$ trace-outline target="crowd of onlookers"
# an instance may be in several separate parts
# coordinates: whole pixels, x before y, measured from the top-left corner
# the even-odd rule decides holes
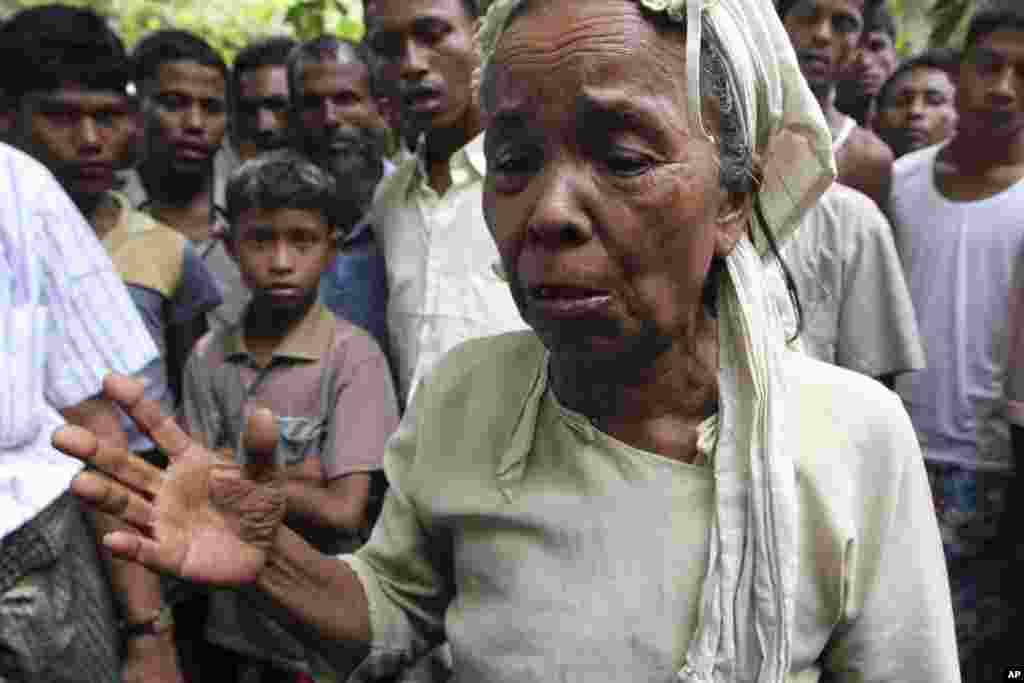
[[[244,47],[230,65],[201,37],[178,29],[153,32],[128,51],[107,21],[89,9],[50,4],[20,11],[0,26],[0,184],[1,257],[10,265],[14,285],[62,303],[58,332],[24,318],[24,336],[0,340],[0,372],[45,362],[45,387],[11,384],[0,406],[0,680],[277,681],[338,680],[343,666],[307,649],[293,629],[237,591],[200,589],[98,553],[92,536],[117,527],[113,518],[82,512],[66,490],[70,475],[45,441],[18,442],[19,401],[41,391],[63,420],[81,424],[163,467],[167,459],[132,421],[98,397],[90,366],[144,377],[146,394],[212,450],[243,458],[246,414],[264,405],[281,418],[280,456],[288,463],[286,523],[324,553],[344,553],[366,540],[387,485],[381,470],[386,444],[407,404],[438,358],[465,340],[524,328],[480,206],[485,176],[483,117],[473,87],[478,0],[365,0],[366,38],[358,44],[327,35],[305,42],[275,37]],[[1021,546],[1015,463],[1024,444],[1024,324],[1019,313],[1024,278],[1024,10],[1011,0],[983,5],[971,22],[962,50],[936,49],[899,59],[894,21],[883,0],[778,0],[778,13],[832,133],[838,180],[808,212],[797,234],[767,266],[779,277],[776,305],[803,352],[883,381],[902,398],[921,443],[946,554],[964,679],[986,681],[1010,661],[1019,601],[1012,579]],[[450,655],[440,647],[403,680],[443,680]],[[11,306],[0,273],[0,308]],[[42,251],[39,258],[19,257],[20,249]],[[40,360],[57,343],[64,354]],[[800,294],[790,302],[786,281]]]

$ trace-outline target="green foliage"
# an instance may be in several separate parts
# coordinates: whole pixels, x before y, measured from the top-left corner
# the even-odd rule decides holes
[[[932,46],[944,46],[958,41],[962,38],[971,12],[971,0],[937,0],[932,10],[933,23],[929,41]]]
[[[361,23],[350,16],[350,8],[340,0],[293,0],[287,10],[285,20],[292,28],[296,37],[305,41],[324,34],[331,34],[358,42],[363,36],[363,27]]]
[[[323,32],[331,32],[356,40],[363,35],[360,0],[59,0],[71,5],[91,7],[110,19],[129,47],[150,32],[165,28],[178,28],[194,32],[208,41],[230,61],[239,50],[253,40],[278,35],[291,35],[304,39]],[[0,16],[6,17],[23,8],[47,3],[55,0],[0,0]]]

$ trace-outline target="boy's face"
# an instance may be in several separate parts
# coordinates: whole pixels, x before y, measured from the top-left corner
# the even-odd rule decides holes
[[[832,88],[841,72],[849,63],[859,42],[863,29],[864,0],[797,0],[782,19],[797,55],[801,70],[812,91],[820,97]]]
[[[238,263],[243,280],[253,294],[254,304],[265,306],[284,317],[303,313],[315,300],[321,274],[329,265],[336,253],[328,224],[323,214],[315,210],[284,208],[275,209],[252,208],[241,211],[234,223],[230,248]]]
[[[147,94],[147,128],[148,154],[153,160],[162,162],[178,173],[189,174],[206,174],[212,169],[213,159],[223,140],[227,124],[226,99],[226,82],[220,70],[191,61],[171,61],[160,64]]]
[[[1024,135],[1024,31],[1013,28],[1000,28],[979,38],[965,53],[958,82],[956,100],[959,113],[961,130],[975,136],[1006,140]]]
[[[115,171],[123,165],[137,131],[136,107],[128,96],[111,91],[89,90],[76,83],[69,83],[56,90],[30,92],[22,98],[15,134],[16,143],[48,167],[61,183],[67,193],[77,200],[89,201],[111,190],[116,181]]]

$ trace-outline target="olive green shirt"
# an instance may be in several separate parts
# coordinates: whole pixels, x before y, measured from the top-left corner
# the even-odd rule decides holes
[[[633,448],[596,429],[586,418],[560,405],[547,383],[547,353],[531,332],[471,341],[447,356],[417,393],[384,459],[391,488],[370,542],[346,560],[356,571],[369,598],[373,649],[353,680],[367,680],[400,666],[445,637],[451,645],[455,683],[525,683],[674,680],[695,627],[713,509],[714,484],[711,467],[687,465]],[[817,681],[826,670],[842,681],[959,681],[946,571],[920,452],[900,400],[873,380],[793,353],[786,357],[788,446],[796,451],[800,561],[791,681]]]

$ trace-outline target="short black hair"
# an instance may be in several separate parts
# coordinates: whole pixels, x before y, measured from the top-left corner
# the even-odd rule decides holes
[[[236,55],[232,65],[228,86],[229,101],[233,103],[237,101],[240,80],[243,73],[266,66],[286,66],[290,52],[299,44],[295,39],[285,36],[277,36],[250,44]]]
[[[334,239],[357,223],[362,214],[361,207],[355,207],[354,203],[342,201],[337,184],[333,176],[314,162],[293,150],[275,150],[258,156],[243,163],[231,174],[226,187],[226,211],[232,234],[240,214],[249,209],[300,209],[320,212],[328,225],[330,237]]]
[[[957,83],[961,58],[960,53],[953,48],[933,48],[911,57],[901,63],[894,71],[882,86],[879,91],[877,98],[879,109],[884,105],[890,92],[898,78],[915,69],[927,68],[941,71],[947,74],[953,83]]]
[[[371,56],[364,42],[356,42],[328,34],[324,34],[296,46],[290,53],[287,60],[287,74],[290,97],[295,98],[300,95],[301,70],[309,63],[321,63],[327,61],[334,61],[339,52],[343,52],[366,67],[370,77],[371,91],[373,87],[373,72]]]
[[[0,30],[0,56],[3,60],[3,67],[0,71],[0,88],[6,97],[15,100],[34,90],[56,90],[66,83],[75,82],[92,89],[124,93],[131,76],[130,63],[123,43],[104,18],[93,10],[57,4],[46,4],[22,10],[5,22]]]
[[[989,34],[1001,28],[1008,28],[1024,32],[1024,4],[1019,0],[988,0],[979,7],[970,20],[968,26],[964,43],[964,54],[976,43]]]
[[[868,17],[873,16],[877,10],[879,6],[884,6],[886,0],[864,0],[862,15],[867,25]],[[777,9],[780,20],[784,20],[787,15],[800,0],[778,0]]]
[[[228,67],[222,56],[208,43],[200,37],[187,31],[171,29],[152,32],[137,44],[132,54],[136,82],[140,85],[155,77],[161,65],[169,62],[182,61],[196,62],[200,65],[217,69],[227,80],[228,76]]]
[[[493,0],[461,0],[465,12],[468,17],[475,20],[480,17],[487,7]],[[368,9],[374,2],[374,0],[364,0],[364,9]]]

